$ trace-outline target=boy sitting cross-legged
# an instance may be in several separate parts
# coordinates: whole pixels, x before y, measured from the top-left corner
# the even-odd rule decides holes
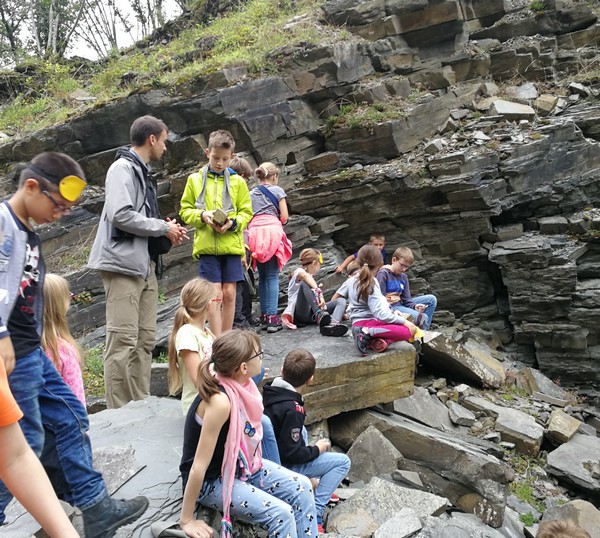
[[[324,533],[323,517],[326,506],[336,488],[347,475],[350,468],[350,460],[345,454],[330,452],[331,444],[328,439],[321,439],[314,445],[309,446],[307,432],[304,425],[305,417],[303,394],[314,378],[316,362],[312,354],[305,349],[296,349],[287,354],[281,371],[282,375],[263,388],[264,413],[271,419],[277,440],[282,465],[300,474],[320,480],[315,492],[315,502],[319,532]]]

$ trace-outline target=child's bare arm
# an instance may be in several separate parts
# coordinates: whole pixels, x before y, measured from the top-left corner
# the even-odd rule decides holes
[[[0,428],[0,477],[11,492],[41,525],[46,532],[53,538],[78,538],[78,534],[73,527],[61,506],[46,474],[39,460],[28,445],[17,422]]]
[[[335,271],[336,273],[340,273],[344,271],[348,264],[352,262],[355,259],[353,254],[347,257],[340,265],[336,267]]]

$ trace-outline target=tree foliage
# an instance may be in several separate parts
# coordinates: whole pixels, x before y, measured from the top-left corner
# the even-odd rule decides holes
[[[164,25],[167,19],[167,14],[175,5],[178,11],[188,8],[191,0],[0,0],[0,67],[17,64],[27,57],[59,60],[72,50],[75,41],[83,42],[101,58],[106,57],[118,49],[122,42],[132,42],[151,34]]]

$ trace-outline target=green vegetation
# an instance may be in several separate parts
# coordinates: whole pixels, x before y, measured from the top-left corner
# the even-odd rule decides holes
[[[326,132],[330,135],[335,129],[344,128],[356,129],[363,128],[371,128],[377,124],[387,121],[398,119],[404,117],[405,113],[399,103],[395,104],[392,102],[378,102],[370,104],[365,103],[361,104],[350,103],[341,105],[337,114],[327,118],[326,123]]]
[[[81,65],[77,66],[47,62],[40,62],[27,66],[28,76],[18,84],[28,91],[18,91],[15,98],[0,108],[0,130],[12,136],[20,135],[65,121],[72,116],[99,105],[132,93],[157,88],[165,88],[173,92],[183,92],[199,78],[225,67],[246,66],[249,77],[277,73],[279,59],[271,52],[298,44],[323,43],[328,38],[318,31],[310,16],[318,10],[319,0],[305,0],[293,4],[285,0],[251,0],[206,26],[199,25],[182,31],[176,40],[143,49],[136,48],[123,55],[116,55],[102,63],[83,69]],[[84,91],[91,101],[77,101],[72,97],[75,90]],[[301,13],[305,20],[286,27],[291,17]]]
[[[547,10],[547,6],[545,2],[546,1],[538,0],[533,0],[530,4],[529,6],[530,10],[537,14],[541,14],[545,12]]]
[[[165,304],[168,298],[166,294],[165,290],[159,287],[158,292],[158,304],[160,305]]]
[[[534,525],[537,521],[537,518],[530,512],[526,514],[521,514],[520,517],[521,522],[526,526],[530,526]]]
[[[85,393],[87,398],[96,398],[104,396],[104,364],[103,355],[105,346],[101,344],[85,350],[83,357],[83,366],[82,370]]]
[[[157,363],[162,364],[168,363],[168,354],[167,352],[163,350],[158,355],[153,357],[152,360],[153,363]]]
[[[527,503],[540,512],[544,512],[546,506],[536,497],[535,483],[537,479],[538,471],[543,469],[546,463],[544,457],[536,458],[516,453],[510,453],[508,457],[508,462],[514,470],[516,474],[516,478],[509,486],[509,491],[513,494],[520,500]]]

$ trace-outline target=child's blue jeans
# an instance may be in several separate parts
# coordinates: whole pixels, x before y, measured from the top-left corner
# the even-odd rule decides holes
[[[263,468],[245,481],[235,479],[233,487],[230,512],[232,517],[266,528],[270,538],[280,537],[298,538],[307,536],[318,537],[315,503],[309,479],[267,460],[263,460]],[[222,511],[223,500],[222,495],[222,477],[212,481],[205,481],[198,499],[200,504]]]
[[[279,283],[278,277],[279,273],[278,258],[274,256],[264,263],[257,263],[257,267],[259,276],[259,293],[260,309],[262,314],[273,315],[277,314],[278,309]]]
[[[40,456],[58,496],[70,504],[85,509],[99,502],[107,494],[102,475],[93,468],[91,446],[87,432],[89,424],[86,410],[64,381],[48,357],[39,349],[16,360],[15,368],[8,378],[11,390],[24,415],[20,422],[21,428],[29,444],[36,455]],[[13,496],[0,481],[0,524],[4,522],[4,511]]]
[[[426,318],[421,328],[427,330],[430,328],[431,322],[437,306],[437,298],[433,295],[424,295],[422,296],[413,297],[412,299],[415,304],[424,304],[427,306],[424,312]],[[400,305],[393,305],[392,309],[405,313],[410,313],[413,317],[413,321],[415,324],[419,312],[413,309]]]
[[[310,462],[298,465],[290,466],[290,469],[309,478],[319,478],[319,483],[315,492],[315,502],[318,520],[321,524],[325,509],[334,491],[348,474],[351,462],[349,458],[344,454],[332,452],[324,452],[315,459]]]
[[[271,421],[267,415],[263,414],[261,418],[261,423],[263,431],[263,437],[261,441],[262,457],[279,465],[281,464],[279,452],[277,443],[273,427]]]

